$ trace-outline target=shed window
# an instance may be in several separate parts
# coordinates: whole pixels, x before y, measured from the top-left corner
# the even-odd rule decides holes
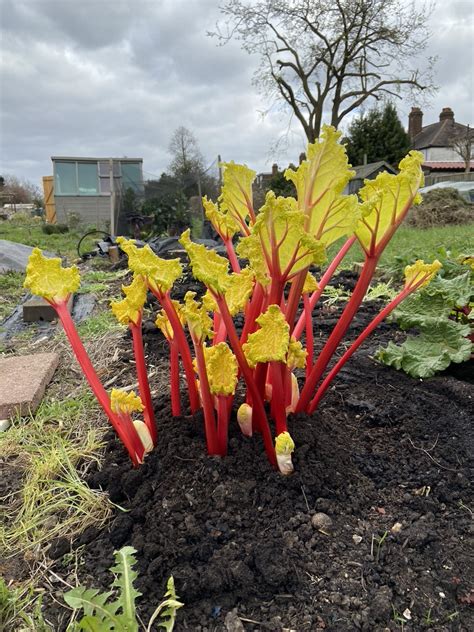
[[[141,167],[141,163],[131,162],[122,162],[121,166],[122,174],[122,186],[126,191],[129,187],[136,193],[140,193],[143,188],[142,176]]]
[[[76,168],[76,162],[55,162],[55,187],[57,195],[77,195]]]
[[[78,162],[78,191],[79,195],[98,195],[98,180],[97,163],[92,162],[90,163]]]

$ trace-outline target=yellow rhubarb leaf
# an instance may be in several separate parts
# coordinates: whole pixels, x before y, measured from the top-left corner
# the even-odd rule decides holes
[[[306,365],[307,351],[303,349],[302,343],[294,338],[292,337],[290,340],[288,350],[287,359],[286,363],[290,370],[294,370],[296,368],[304,368]]]
[[[59,303],[67,300],[68,296],[79,288],[80,284],[80,276],[77,267],[64,268],[62,267],[60,258],[45,258],[39,248],[34,248],[29,258],[26,270],[26,277],[24,283],[24,287],[29,289],[34,295],[42,297],[48,301],[54,303]]]
[[[134,391],[126,392],[119,389],[112,389],[110,397],[112,411],[118,414],[130,414],[133,412],[139,412],[143,411],[144,407],[140,398]]]
[[[153,252],[149,245],[139,248],[135,245],[134,240],[128,240],[123,237],[118,237],[117,242],[122,250],[127,254],[129,268],[133,271],[135,275],[141,275],[145,278],[150,289],[159,293],[164,294],[170,290],[175,282],[182,274],[182,267],[179,259],[174,259],[166,260],[159,257]]]
[[[223,212],[229,214],[238,225],[240,230],[245,234],[248,232],[247,228],[246,219],[249,214],[253,216],[253,201],[252,184],[256,176],[256,172],[250,169],[245,165],[236,164],[232,161],[220,165],[223,169],[223,183],[221,196],[219,198],[220,207]]]
[[[111,302],[111,308],[118,321],[123,324],[127,325],[131,322],[135,324],[138,324],[147,295],[147,285],[145,279],[142,275],[135,275],[132,283],[128,286],[122,286],[122,290],[126,296],[124,300]]]
[[[228,273],[229,263],[227,259],[219,255],[214,250],[209,250],[203,245],[192,242],[190,238],[190,228],[181,234],[181,236],[179,240],[187,252],[194,277],[204,283],[210,289],[217,294],[223,295],[229,286],[229,277]]]
[[[238,273],[232,273],[229,278],[228,285],[225,295],[226,302],[230,313],[233,316],[243,311],[252,293],[253,289],[255,276],[254,272],[250,267],[246,267]],[[208,290],[203,297],[202,302],[207,311],[218,312],[219,310],[216,301]]]
[[[202,200],[203,205],[206,216],[211,223],[216,232],[217,232],[224,241],[232,238],[239,230],[237,223],[229,213],[225,213],[220,210],[216,204],[211,201],[205,196]]]
[[[228,396],[234,394],[238,378],[238,364],[235,356],[229,347],[224,341],[214,346],[208,347],[204,347],[204,352],[207,376],[208,376],[210,391],[215,395],[223,395]]]
[[[289,346],[289,326],[279,306],[275,305],[270,305],[265,313],[261,314],[255,321],[260,325],[260,329],[248,336],[247,342],[242,346],[249,366],[253,368],[259,363],[274,361],[285,362]]]
[[[213,335],[212,326],[212,321],[202,303],[195,300],[196,293],[189,291],[185,294],[184,301],[184,306],[182,306],[183,315],[186,320],[189,329],[192,335],[196,340],[203,341],[204,339]]]
[[[406,266],[404,271],[405,277],[405,288],[411,287],[418,284],[418,287],[426,287],[442,267],[440,260],[435,260],[431,263],[426,263],[422,260],[417,260],[414,264]]]
[[[399,163],[400,172],[396,175],[382,172],[373,180],[366,180],[363,188],[359,190],[359,195],[367,207],[362,220],[359,224],[356,233],[358,239],[364,249],[369,255],[373,255],[379,247],[384,247],[413,204],[421,203],[421,197],[417,190],[424,184],[424,177],[421,168],[424,158],[422,152],[410,151],[408,155]]]
[[[308,272],[305,278],[305,281],[302,290],[302,294],[311,293],[319,289],[319,286],[316,279],[312,274]]]
[[[236,250],[237,254],[242,258],[247,259],[250,267],[253,271],[256,279],[261,285],[265,287],[269,285],[270,281],[269,270],[264,255],[258,234],[254,233],[247,237],[242,238],[237,245]]]
[[[286,278],[290,278],[313,263],[320,264],[326,260],[326,253],[324,244],[313,237],[304,229],[305,221],[305,216],[298,208],[296,200],[290,197],[276,197],[272,191],[267,193],[265,203],[258,214],[256,222],[252,229],[252,234],[249,239],[255,238],[254,235],[258,235],[267,265],[271,271],[271,276],[284,274]],[[274,269],[277,264],[279,269]]]
[[[355,173],[350,170],[345,149],[338,141],[342,132],[336,131],[333,127],[325,125],[322,130],[320,139],[314,143],[308,145],[307,152],[307,159],[301,163],[297,170],[287,169],[285,173],[285,178],[293,182],[297,191],[298,207],[306,216],[305,228],[313,236],[324,243],[326,247],[343,236],[352,234],[357,226],[361,215],[356,195],[346,196],[341,193]]]

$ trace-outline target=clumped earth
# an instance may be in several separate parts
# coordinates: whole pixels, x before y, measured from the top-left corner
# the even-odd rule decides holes
[[[426,228],[434,226],[455,225],[468,223],[474,221],[474,205],[466,201],[462,195],[454,188],[441,188],[429,191],[423,195],[423,200],[420,205],[412,207],[406,219],[406,225],[421,228]]]
[[[285,478],[270,469],[260,439],[245,439],[233,423],[230,433],[229,456],[224,459],[206,457],[201,415],[172,419],[167,393],[155,402],[160,434],[158,447],[136,471],[112,435],[102,468],[91,469],[88,481],[91,487],[105,489],[120,508],[109,528],[99,531],[91,528],[72,543],[63,539],[52,542],[48,555],[56,562],[52,570],[65,578],[75,571],[68,563],[71,548],[80,550],[80,564],[76,569],[81,583],[104,588],[110,585],[114,550],[128,544],[137,548],[141,617],[146,622],[163,596],[167,577],[173,573],[178,594],[185,605],[179,612],[175,632],[305,631],[366,632],[406,631],[467,632],[474,629],[474,581],[472,569],[473,499],[469,484],[474,442],[470,421],[473,416],[474,387],[466,379],[467,364],[453,376],[445,374],[426,381],[416,380],[376,363],[370,356],[380,344],[401,335],[392,325],[383,324],[376,337],[353,357],[334,383],[315,415],[290,417],[289,429],[296,443],[295,475]],[[55,604],[47,605],[46,615],[58,632],[64,630],[70,615]],[[324,337],[337,315],[322,307],[315,317],[315,332]],[[352,330],[353,336],[378,308],[365,302]],[[147,337],[149,351],[164,350],[156,335]],[[349,276],[344,285],[354,284]]]

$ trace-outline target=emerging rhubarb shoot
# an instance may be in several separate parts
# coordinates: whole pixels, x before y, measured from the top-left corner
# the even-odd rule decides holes
[[[294,469],[292,461],[292,453],[294,452],[295,446],[294,442],[289,433],[286,431],[277,436],[275,443],[275,449],[278,467],[282,475],[289,475],[293,473]]]

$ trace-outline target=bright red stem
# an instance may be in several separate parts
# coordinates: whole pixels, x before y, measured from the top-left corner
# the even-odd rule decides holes
[[[192,413],[195,413],[200,407],[199,397],[197,389],[191,355],[188,343],[182,326],[178,316],[169,296],[166,294],[158,294],[154,294],[160,302],[171,324],[176,342],[178,346],[184,369],[188,386],[190,405]]]
[[[217,426],[217,441],[219,448],[219,454],[226,457],[228,449],[228,427],[231,408],[228,401],[232,402],[232,396],[218,395],[217,398],[217,415],[218,419]]]
[[[276,424],[276,437],[283,432],[287,431],[286,414],[285,390],[282,375],[283,365],[279,362],[271,362],[272,390],[271,412]]]
[[[378,257],[368,258],[367,257],[358,281],[347,305],[327,341],[307,379],[299,400],[296,410],[297,413],[307,409],[317,385],[341,340],[346,332],[364,297],[374,273],[378,261]]]
[[[131,321],[129,326],[132,333],[133,347],[139,388],[139,392],[144,408],[143,415],[145,423],[150,433],[154,446],[157,442],[157,428],[155,420],[152,400],[150,390],[144,354],[142,331],[141,317],[136,325]]]
[[[204,415],[206,440],[208,453],[210,455],[220,455],[216,432],[216,424],[214,412],[214,402],[210,390],[206,368],[202,343],[193,339],[197,364]]]
[[[262,435],[268,459],[273,466],[277,467],[275,451],[270,430],[263,403],[253,378],[252,372],[247,362],[244,354],[231,316],[224,297],[215,295],[221,315],[225,322],[230,343],[243,375],[244,379],[252,397],[253,415],[255,415]]]
[[[71,316],[67,308],[67,300],[60,303],[50,303],[57,313],[74,353],[93,392],[98,401],[128,452],[134,466],[138,466],[137,452],[139,455],[139,449],[143,450],[143,446],[134,428],[132,432],[128,432],[120,420],[111,409],[109,396],[99,379],[81,340],[78,334]]]
[[[285,314],[288,323],[290,327],[290,334],[292,334],[295,324],[295,320],[302,291],[307,274],[309,268],[307,268],[299,273],[296,278],[292,282]]]
[[[332,381],[350,358],[366,339],[378,326],[398,305],[402,301],[416,288],[406,288],[386,306],[370,323],[357,338],[330,371],[322,383],[310,404],[308,411],[310,414],[314,411],[326,392]]]
[[[313,330],[312,311],[310,305],[309,298],[308,294],[304,294],[304,310],[305,322],[306,344],[307,357],[306,364],[306,377],[307,379],[313,366],[314,350],[314,339]]]
[[[228,256],[233,272],[238,273],[241,271],[240,265],[238,260],[233,246],[232,239],[225,239],[224,242]]]
[[[179,349],[173,338],[170,342],[170,365],[171,397],[172,415],[176,417],[181,415],[181,407],[179,381]]]
[[[261,309],[264,296],[264,291],[261,284],[257,282],[250,303],[247,304],[246,311],[246,315],[243,329],[241,334],[240,343],[243,344],[247,341],[248,335],[253,332],[256,326],[256,319],[261,312]]]
[[[344,244],[333,260],[320,280],[318,289],[311,295],[310,304],[311,311],[313,310],[321,295],[324,289],[331,279],[335,271],[349,250],[356,241],[356,237],[352,235]],[[292,334],[298,341],[305,327],[305,315],[301,314],[297,324]]]

